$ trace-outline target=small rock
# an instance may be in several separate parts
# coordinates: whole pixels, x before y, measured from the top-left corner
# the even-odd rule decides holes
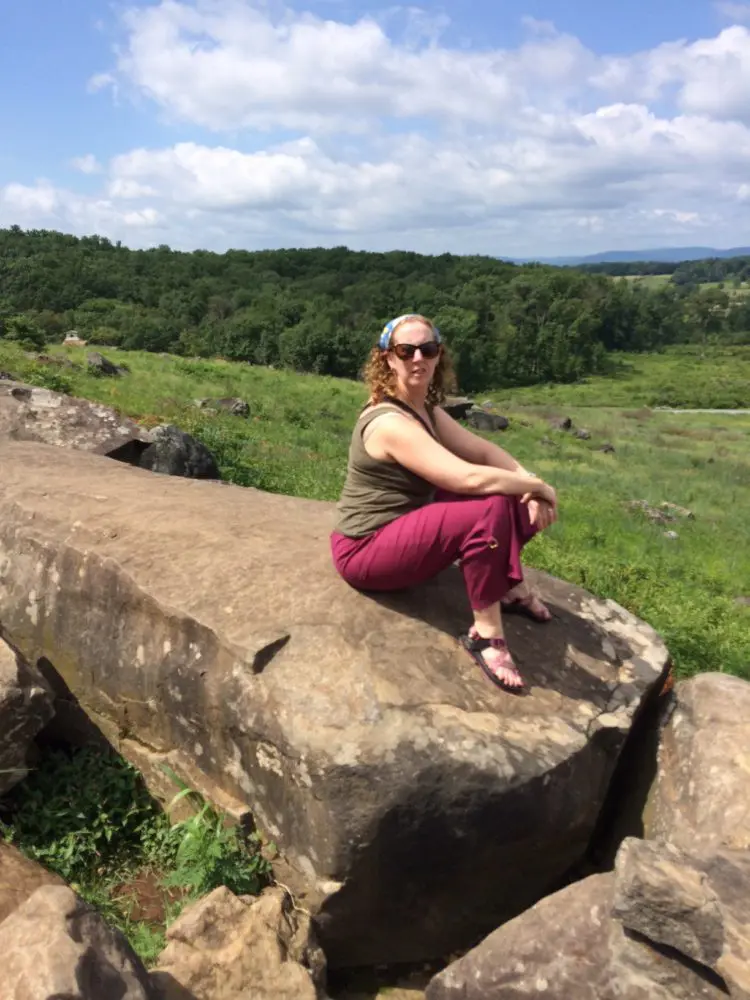
[[[114,377],[121,376],[127,373],[128,369],[123,366],[118,366],[108,360],[105,356],[98,352],[92,351],[87,354],[87,365],[93,371],[103,376]]]
[[[664,537],[670,540],[676,540],[680,537],[677,532],[673,530],[669,530],[664,533]]]
[[[154,428],[151,433],[153,443],[140,454],[139,465],[150,471],[167,475],[201,479],[220,479],[220,473],[215,459],[207,447],[187,433],[172,425],[161,425]]]
[[[540,439],[540,444],[544,446],[554,446],[555,442],[547,436],[545,436]]]
[[[588,440],[592,437],[589,431],[584,429],[579,429],[575,431],[575,437],[580,440]]]
[[[741,606],[750,607],[750,596],[739,596],[735,598],[735,603]]]
[[[659,506],[662,511],[665,511],[671,514],[691,520],[695,519],[694,513],[690,510],[670,502],[663,501]]]
[[[507,429],[509,425],[509,419],[500,414],[491,412],[481,408],[473,407],[468,414],[468,421],[471,426],[478,430],[489,431],[503,431]]]
[[[565,431],[569,431],[573,428],[572,419],[568,417],[564,417],[560,418],[554,418],[549,421],[551,428]]]
[[[467,415],[474,405],[472,400],[467,397],[453,397],[449,396],[442,405],[442,409],[455,419],[460,420],[465,419]]]
[[[597,450],[600,452],[609,454],[611,453],[615,453],[616,449],[612,444],[607,442],[599,448]]]
[[[0,381],[5,380],[11,381],[15,381],[15,377],[11,374],[5,371],[0,371]]]
[[[159,966],[152,975],[152,980],[163,993],[164,1000],[244,1000],[322,1000],[325,975],[325,958],[315,940],[309,916],[294,908],[288,895],[280,888],[268,889],[259,899],[235,897],[226,887],[220,887],[187,909],[167,930],[167,946],[159,958]]]
[[[236,416],[244,417],[248,417],[250,413],[250,408],[248,403],[244,399],[233,397],[224,397],[220,398],[208,398],[195,400],[195,405],[201,409],[226,412]]]

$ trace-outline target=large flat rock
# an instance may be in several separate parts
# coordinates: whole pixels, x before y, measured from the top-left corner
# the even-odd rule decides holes
[[[105,455],[113,455],[134,463],[140,453],[151,441],[150,433],[130,419],[104,404],[69,396],[40,387],[26,385],[4,379],[0,384],[0,437],[23,441],[33,441]]]
[[[509,619],[509,642],[532,688],[526,699],[507,694],[492,686],[455,642],[471,618],[457,569],[415,592],[375,598],[356,593],[339,579],[331,565],[328,541],[334,506],[215,483],[160,477],[101,457],[34,444],[0,441],[0,626],[29,661],[58,676],[112,741],[147,772],[166,759],[189,783],[220,801],[248,806],[311,889],[304,905],[319,907],[317,926],[331,965],[389,962],[438,956],[474,941],[551,890],[585,851],[634,714],[664,674],[668,654],[655,632],[617,606],[549,577],[538,578],[556,617],[548,627]]]

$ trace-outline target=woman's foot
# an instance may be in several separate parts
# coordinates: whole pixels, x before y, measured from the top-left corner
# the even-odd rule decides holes
[[[473,625],[466,636],[461,638],[462,643],[474,660],[494,683],[509,690],[519,692],[524,689],[524,682],[511,656],[504,638],[500,637],[484,638]]]
[[[551,612],[541,600],[538,594],[530,589],[527,585],[522,584],[509,592],[501,601],[501,605],[504,611],[523,614],[536,622],[543,623],[550,621],[552,617]]]

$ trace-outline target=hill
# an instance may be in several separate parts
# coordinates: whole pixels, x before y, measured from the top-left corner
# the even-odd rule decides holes
[[[746,485],[750,478],[750,416],[663,413],[642,407],[660,383],[672,387],[675,394],[658,397],[700,405],[715,402],[714,389],[733,378],[748,385],[748,351],[711,349],[619,357],[618,374],[582,385],[507,391],[502,398],[511,428],[493,438],[558,488],[562,505],[560,522],[528,549],[531,564],[620,603],[663,633],[681,675],[718,669],[750,678],[750,610],[735,599],[750,596],[750,539],[746,530]],[[337,499],[343,480],[352,426],[365,397],[358,382],[221,361],[116,351],[113,358],[128,365],[129,375],[110,379],[87,373],[81,349],[55,349],[53,356],[68,359],[75,367],[44,364],[27,357],[17,346],[0,341],[0,368],[28,380],[116,406],[145,425],[172,421],[197,436],[215,452],[224,479],[265,490],[331,501]],[[657,506],[664,500],[692,510],[696,519],[659,525],[628,505],[634,499]],[[249,402],[250,418],[210,414],[194,405],[195,398],[237,395]],[[550,419],[563,413],[592,435],[587,441],[550,428]],[[614,445],[614,453],[600,451],[605,442]],[[665,535],[667,526],[678,538]]]
[[[657,262],[677,263],[685,261],[694,261],[712,258],[729,258],[750,255],[750,247],[739,247],[722,250],[710,247],[663,247],[635,250],[614,250],[579,256],[571,256],[524,258],[513,258],[513,262],[520,264],[536,261],[540,263],[555,266],[572,266],[602,263]]]
[[[750,303],[702,301],[692,289],[668,285],[652,289],[613,282],[606,275],[537,265],[518,266],[487,257],[429,256],[403,252],[381,253],[354,252],[345,248],[214,253],[204,251],[176,252],[165,246],[135,251],[99,237],[79,238],[51,231],[24,232],[17,227],[0,231],[0,337],[42,348],[74,329],[83,339],[118,348],[235,360],[342,377],[355,377],[385,321],[406,311],[422,312],[435,320],[450,345],[462,392],[549,382],[568,382],[608,370],[607,352],[651,350],[709,336],[733,338],[750,330]]]

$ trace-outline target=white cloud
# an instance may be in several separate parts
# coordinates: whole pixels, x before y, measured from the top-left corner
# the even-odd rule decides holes
[[[74,158],[70,163],[74,168],[85,174],[93,174],[101,172],[101,166],[96,157],[92,154],[87,154],[83,156]]]
[[[250,0],[164,0],[126,11],[114,65],[90,80],[90,90],[113,88],[178,123],[187,140],[157,148],[125,149],[102,166],[101,192],[89,198],[42,182],[0,188],[0,218],[116,235],[141,243],[216,246],[313,245],[334,242],[363,247],[548,254],[638,241],[653,244],[690,237],[700,228],[717,244],[739,243],[750,219],[750,100],[750,30],[736,25],[697,42],[672,41],[629,56],[598,55],[547,22],[526,19],[526,39],[517,49],[469,49],[448,45],[444,19],[409,8],[392,8],[386,15],[347,22],[321,18]],[[91,154],[74,162],[89,174],[100,166]],[[296,138],[279,143],[284,130]]]
[[[750,3],[742,2],[733,2],[733,0],[719,0],[715,3],[715,7],[721,16],[735,23],[745,23],[750,22]]]
[[[216,130],[252,127],[303,129],[307,132],[364,130],[374,119],[427,117],[443,121],[494,123],[522,107],[535,87],[565,88],[579,81],[581,70],[593,58],[576,39],[551,31],[532,30],[532,37],[517,50],[466,51],[439,45],[436,31],[419,30],[420,43],[414,44],[410,29],[404,42],[393,42],[377,20],[367,16],[351,24],[283,11],[273,20],[265,4],[224,0],[206,6],[164,0],[158,6],[131,9],[124,17],[126,34],[114,74],[98,74],[91,83],[96,86],[118,81],[155,101],[176,118]]]

